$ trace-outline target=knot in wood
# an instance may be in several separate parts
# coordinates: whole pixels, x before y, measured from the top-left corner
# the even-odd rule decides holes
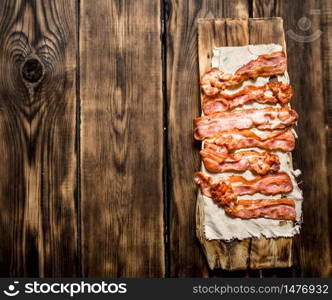
[[[43,75],[43,66],[41,62],[37,59],[36,58],[32,58],[25,61],[22,68],[22,75],[24,79],[30,83],[35,83],[39,81]]]

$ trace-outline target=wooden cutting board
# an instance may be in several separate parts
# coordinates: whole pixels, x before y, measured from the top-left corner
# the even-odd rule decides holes
[[[196,234],[202,246],[208,262],[209,267],[212,269],[221,268],[227,270],[258,269],[267,268],[283,268],[292,266],[292,238],[279,238],[275,239],[257,238],[253,238],[240,241],[225,242],[220,240],[215,240],[209,241],[205,239],[204,230],[204,204],[201,200],[197,202],[196,223]],[[242,46],[250,44],[263,44],[274,43],[282,45],[286,52],[286,48],[283,25],[283,20],[277,17],[275,18],[235,19],[200,19],[198,22],[198,45],[199,67],[200,76],[205,72],[211,68],[211,62],[213,48],[223,46]]]

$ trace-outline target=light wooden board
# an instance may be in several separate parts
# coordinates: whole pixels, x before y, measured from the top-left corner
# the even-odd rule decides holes
[[[80,73],[81,123],[81,176],[82,268],[83,276],[94,277],[164,277],[165,268],[164,264],[163,181],[162,173],[163,161],[163,114],[160,10],[160,1],[98,1],[98,6],[94,1],[82,0],[80,5]]]
[[[76,178],[75,126],[76,122],[75,70],[76,66],[76,34],[75,1],[71,0],[47,1],[9,1],[1,1],[0,10],[0,142],[0,246],[0,276],[56,277],[61,276],[66,277],[77,276],[77,222],[75,198]]]
[[[204,210],[202,201],[198,201],[197,206],[197,235],[202,245],[210,267],[211,269],[220,268],[228,270],[274,268],[279,268],[290,267],[292,264],[292,238],[286,238],[270,239],[262,238],[246,239],[242,241],[234,241],[231,243],[224,242],[219,240],[209,241],[205,239],[203,224],[204,224]],[[222,19],[216,20],[212,19],[208,20],[204,19],[199,20],[198,29],[198,38],[199,70],[201,75],[211,68],[212,51],[214,47],[227,46],[239,46],[251,44],[264,44],[273,42],[281,45],[285,48],[285,44],[282,19],[278,18],[272,18],[268,19]]]

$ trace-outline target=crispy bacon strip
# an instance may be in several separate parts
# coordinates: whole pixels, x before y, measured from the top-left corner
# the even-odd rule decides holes
[[[270,82],[262,86],[254,86],[252,85],[244,87],[243,89],[237,92],[232,94],[228,94],[224,92],[220,92],[213,96],[208,96],[206,94],[203,98],[202,108],[205,115],[208,115],[213,113],[226,111],[253,101],[260,103],[268,103],[272,104],[279,103],[283,105],[289,103],[293,94],[292,88],[289,84],[285,84],[281,82]]]
[[[280,199],[269,199],[247,200],[239,200],[236,204],[228,206],[224,208],[227,214],[233,217],[236,217],[244,219],[259,218],[279,219],[288,220],[296,220],[295,204],[293,199],[287,198],[282,198]],[[286,203],[288,204],[281,204]]]
[[[280,167],[280,163],[279,158],[277,155],[266,152],[248,151],[243,151],[232,154],[226,153],[222,153],[218,152],[218,146],[214,144],[207,143],[204,148],[200,152],[201,158],[207,170],[212,173],[216,173],[230,171],[244,171],[249,170],[255,173],[260,175],[264,175],[268,173],[268,172],[272,173],[278,171]]]
[[[291,180],[288,174],[284,172],[262,176],[259,176],[252,180],[247,180],[241,176],[231,176],[222,178],[218,183],[213,183],[211,178],[201,172],[197,172],[194,176],[195,182],[200,185],[202,193],[209,197],[211,197],[222,204],[225,204],[235,197],[242,195],[251,195],[256,193],[260,193],[266,195],[273,195],[281,193],[288,193],[292,191],[293,187]]]
[[[295,146],[295,138],[292,130],[288,129],[281,131],[277,131],[270,133],[263,138],[258,136],[250,130],[241,130],[235,129],[228,131],[222,131],[212,138],[205,141],[204,147],[208,148],[209,147],[215,149],[219,153],[227,153],[230,151],[246,148],[256,147],[267,150],[288,152],[293,150]]]
[[[233,87],[238,85],[245,80],[250,79],[254,79],[260,76],[270,76],[282,74],[285,72],[287,63],[286,58],[285,52],[275,52],[270,54],[261,55],[255,60],[251,61],[236,71],[234,75],[232,74],[226,74],[218,69],[212,69],[204,74],[201,78],[201,87],[205,95],[211,96],[216,95],[219,91],[224,89],[228,87]]]
[[[255,193],[260,193],[266,195],[273,195],[281,193],[287,193],[292,191],[293,187],[291,180],[288,174],[284,172],[274,174],[270,174],[263,176],[259,176],[252,180],[247,180],[241,176],[232,176],[228,177],[228,182],[224,179],[225,183],[231,185],[233,190],[236,195],[251,195]]]
[[[194,136],[196,140],[201,140],[215,136],[219,132],[234,129],[242,129],[257,128],[263,130],[283,129],[294,124],[298,118],[297,112],[287,107],[277,108],[268,107],[263,109],[250,109],[219,113],[215,113],[211,115],[200,117],[194,119]]]
[[[263,77],[282,74],[285,72],[287,64],[287,60],[285,52],[280,51],[278,52],[274,52],[270,54],[266,54],[258,56],[256,60],[251,61],[239,69],[235,73],[236,75],[245,76],[247,80],[247,78],[255,79],[259,76],[265,76]]]
[[[201,172],[199,172],[194,175],[195,182],[200,185],[201,192],[206,196],[211,198],[225,209],[226,213],[233,217],[248,218],[262,217],[266,218],[295,220],[295,205],[294,200],[288,198],[274,199],[244,200],[237,200],[238,195],[251,195],[257,192],[266,195],[274,195],[280,193],[289,193],[293,188],[291,181],[287,173],[279,173],[262,177],[258,177],[252,180],[247,180],[240,176],[233,176],[222,178],[218,183],[213,183],[211,178],[205,175]]]

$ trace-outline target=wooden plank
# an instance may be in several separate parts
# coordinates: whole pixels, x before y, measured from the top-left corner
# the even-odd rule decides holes
[[[271,239],[261,238],[259,239],[252,239],[250,258],[250,268],[254,269],[267,268],[284,268],[292,266],[292,238],[285,238]],[[276,43],[283,46],[284,51],[286,51],[285,39],[282,19],[278,18],[273,18],[269,19],[263,18],[265,19],[249,19],[249,26],[250,44],[261,44]],[[292,77],[291,79],[290,78],[292,84]]]
[[[18,1],[1,1],[0,12],[0,64],[1,68],[0,77],[0,155],[1,159],[0,178],[0,276],[59,277],[77,276],[76,266],[77,250],[77,229],[75,200],[76,178],[75,128],[76,120],[75,72],[76,66],[76,36],[75,1]]]
[[[287,1],[275,1],[265,8],[263,12],[253,9],[253,17],[265,17],[269,15],[278,15],[283,18],[287,34],[286,39],[288,51],[288,68],[291,80],[295,90],[295,94],[292,103],[300,117],[298,127],[299,139],[294,153],[295,167],[301,167],[304,196],[303,214],[304,220],[300,235],[294,241],[294,265],[297,276],[310,276],[314,277],[331,276],[331,232],[330,219],[332,206],[331,201],[331,192],[329,188],[328,179],[331,184],[331,164],[328,158],[330,145],[325,144],[331,131],[327,131],[330,114],[326,105],[327,97],[324,101],[324,95],[329,95],[329,85],[331,78],[331,39],[328,34],[329,30],[327,18],[331,18],[331,10],[326,10],[329,1],[303,0],[295,3]],[[310,28],[301,27],[298,22],[303,16],[310,20]],[[313,36],[307,42],[303,42],[303,37]],[[253,7],[259,7],[261,1],[253,0],[257,3]],[[319,29],[323,33],[320,37]],[[316,254],[319,248],[319,255]],[[294,32],[298,37],[294,37]]]
[[[257,239],[249,239],[239,242],[225,243],[221,241],[205,241],[203,226],[204,221],[203,204],[199,200],[197,212],[197,234],[206,254],[211,269],[220,267],[228,270],[245,269],[249,266],[251,269],[268,268],[290,267],[292,263],[292,239],[267,239],[263,238]],[[283,32],[282,21],[279,17],[266,20],[254,20],[250,19],[249,24],[247,20],[236,19],[216,20],[201,20],[198,27],[199,39],[199,50],[200,76],[211,67],[212,49],[216,46],[238,46],[250,44],[271,43],[269,42],[279,43],[285,47],[284,34]]]
[[[286,238],[270,239],[262,238],[256,239],[252,239],[250,257],[250,268],[253,269],[276,268],[288,268],[292,266],[292,238]]]
[[[209,274],[206,262],[195,236],[195,217],[196,187],[192,179],[192,174],[199,169],[199,143],[193,142],[192,119],[200,114],[199,99],[199,89],[197,84],[199,80],[198,71],[197,42],[197,22],[199,18],[207,18],[222,17],[226,12],[229,17],[247,17],[248,5],[247,1],[217,1],[211,0],[193,1],[187,0],[185,1],[170,1],[168,14],[170,18],[167,23],[167,84],[168,106],[168,131],[170,178],[171,187],[170,194],[170,257],[171,265],[170,276],[175,277],[206,277],[214,274]]]
[[[163,142],[163,117],[160,6],[160,1],[98,1],[98,5],[92,1],[82,0],[80,14],[81,24],[80,28],[81,132],[82,256],[83,276],[104,277],[159,277],[164,275],[163,198],[162,182]]]

